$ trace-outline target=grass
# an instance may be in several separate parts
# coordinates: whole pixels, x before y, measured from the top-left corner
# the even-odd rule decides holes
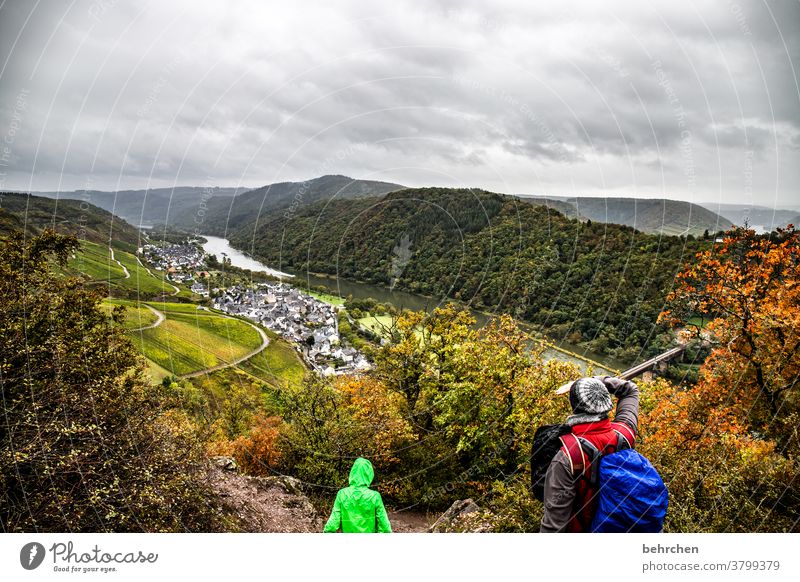
[[[115,258],[127,268],[130,273],[130,278],[125,281],[127,287],[140,293],[147,296],[158,295],[163,293],[172,294],[174,290],[173,286],[162,279],[157,272],[149,271],[141,266],[134,255],[123,251],[115,250]]]
[[[153,297],[174,292],[173,285],[163,280],[162,276],[157,272],[149,271],[140,265],[134,254],[116,247],[114,253],[116,260],[112,260],[108,247],[102,244],[82,240],[81,247],[76,253],[75,257],[68,262],[68,269],[74,273],[81,274],[108,286],[111,294],[133,295],[147,297]],[[179,287],[179,296],[191,298],[191,292],[187,289]],[[130,276],[126,278],[123,268],[115,261],[118,261],[127,268]]]
[[[294,387],[300,387],[308,371],[300,356],[291,344],[271,332],[267,332],[270,338],[270,345],[262,352],[237,366],[243,370],[273,385],[280,387],[288,384]]]
[[[120,305],[126,307],[125,317],[123,325],[128,330],[141,328],[146,326],[151,325],[157,321],[157,317],[151,310],[135,301],[129,300],[107,298],[101,304],[101,308],[110,315],[114,307]]]
[[[392,322],[392,315],[369,315],[367,316],[356,320],[360,326],[382,336],[385,332],[384,328],[390,327]]]
[[[165,321],[157,328],[132,332],[129,336],[146,358],[151,377],[158,383],[166,376],[186,374],[229,362],[257,348],[261,343],[261,337],[252,327],[243,321],[232,319],[204,309],[199,309],[196,304],[152,301],[147,303],[165,315]],[[262,352],[236,366],[244,372],[275,387],[293,386],[299,387],[308,371],[300,356],[290,344],[271,331],[264,330],[270,339],[270,345]],[[107,298],[100,306],[109,314],[116,304],[126,306],[125,328],[135,330],[155,322],[157,318],[146,306],[134,300]],[[219,371],[212,373],[211,378],[223,372]]]
[[[303,292],[311,296],[331,305],[338,306],[343,306],[346,300],[341,297],[325,293],[321,293],[316,291],[312,291],[304,290]]]
[[[185,310],[189,307],[182,304],[159,304],[153,305],[158,309],[164,307],[166,320],[158,327],[131,334],[131,338],[145,357],[167,372],[178,376],[228,363],[257,348],[262,342],[261,337],[256,330],[246,323],[199,310],[189,314]]]
[[[151,301],[150,304],[158,310],[166,313],[181,314],[194,314],[198,313],[213,314],[213,312],[198,309],[198,305],[194,303],[181,303],[173,302]]]
[[[68,268],[73,271],[87,276],[97,281],[102,281],[112,284],[116,284],[121,280],[125,280],[125,274],[121,267],[115,262],[111,260],[108,248],[97,243],[83,241],[80,248],[68,262]]]

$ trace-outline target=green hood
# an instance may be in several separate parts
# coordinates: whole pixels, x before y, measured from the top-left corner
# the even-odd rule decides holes
[[[352,467],[349,477],[349,484],[352,486],[360,486],[369,487],[373,480],[374,476],[374,470],[370,461],[364,458],[357,458]]]

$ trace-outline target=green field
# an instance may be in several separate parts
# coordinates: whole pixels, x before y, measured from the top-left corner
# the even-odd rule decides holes
[[[316,291],[303,290],[303,292],[322,301],[331,305],[338,306],[343,306],[346,300],[338,296],[325,293],[321,293]]]
[[[131,338],[147,359],[169,373],[178,376],[225,364],[243,356],[255,349],[262,343],[261,337],[257,331],[245,322],[225,317],[203,310],[188,311],[194,305],[159,303],[155,303],[154,307],[164,312],[166,320],[156,328],[131,333]]]
[[[87,276],[97,281],[103,281],[112,284],[116,284],[120,281],[125,279],[125,274],[121,267],[115,262],[111,260],[109,251],[107,247],[99,244],[87,241],[81,241],[81,247],[68,262],[67,267],[73,271]]]
[[[273,385],[282,386],[288,384],[296,387],[300,386],[308,371],[300,356],[291,344],[280,338],[272,332],[266,331],[270,339],[270,344],[265,350],[251,358],[239,364],[239,368]]]
[[[175,292],[175,286],[163,280],[159,273],[151,270],[150,272],[139,264],[135,255],[120,248],[115,244],[114,255],[115,260],[111,260],[111,254],[107,246],[97,243],[82,240],[80,249],[68,262],[68,271],[86,276],[96,281],[105,283],[111,294],[121,294],[125,296],[135,296],[154,297],[164,294],[171,295]],[[190,298],[192,292],[180,286],[178,296]],[[128,269],[129,277],[125,277],[125,272],[116,261],[118,261]]]
[[[107,298],[102,302],[101,307],[109,315],[115,306],[121,305],[126,307],[124,323],[124,327],[129,330],[138,329],[153,324],[157,321],[157,317],[151,310],[135,301],[129,300]]]
[[[205,315],[213,314],[213,312],[201,309],[198,309],[198,305],[194,303],[181,303],[173,302],[151,301],[147,303],[156,309],[163,312],[167,312],[175,314],[195,314],[199,313]]]
[[[382,335],[385,333],[384,328],[390,327],[392,322],[392,315],[369,315],[366,317],[356,320],[360,326],[377,334]]]

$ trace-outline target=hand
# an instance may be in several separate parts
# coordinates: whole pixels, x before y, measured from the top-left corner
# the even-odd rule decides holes
[[[569,393],[569,392],[571,388],[575,381],[571,381],[559,387],[555,392],[555,394],[564,394]]]

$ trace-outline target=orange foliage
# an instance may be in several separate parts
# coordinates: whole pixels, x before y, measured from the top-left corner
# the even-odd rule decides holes
[[[669,486],[672,501],[666,529],[674,531],[795,531],[800,523],[800,499],[795,486],[800,470],[798,463],[798,375],[800,371],[800,239],[793,228],[760,238],[751,230],[737,229],[729,232],[722,244],[698,255],[697,260],[676,277],[677,289],[670,295],[671,309],[662,314],[662,319],[681,327],[692,317],[701,316],[712,323],[694,331],[716,346],[703,364],[697,385],[681,392],[663,381],[650,387],[640,419],[640,448],[659,469]]]
[[[278,417],[269,417],[257,416],[249,434],[245,436],[240,436],[233,442],[231,447],[233,456],[244,472],[254,475],[270,475],[270,469],[276,466],[281,456],[277,443],[283,421]]]
[[[700,315],[713,321],[701,333],[717,345],[701,370],[701,381],[691,397],[706,403],[710,421],[736,424],[729,415],[761,431],[772,432],[781,430],[775,423],[779,416],[785,417],[797,412],[798,379],[800,375],[800,233],[791,228],[770,236],[757,237],[752,230],[738,229],[729,232],[722,244],[698,255],[697,261],[677,276],[677,289],[669,297],[673,309],[662,314],[661,318],[679,326],[690,317]]]

